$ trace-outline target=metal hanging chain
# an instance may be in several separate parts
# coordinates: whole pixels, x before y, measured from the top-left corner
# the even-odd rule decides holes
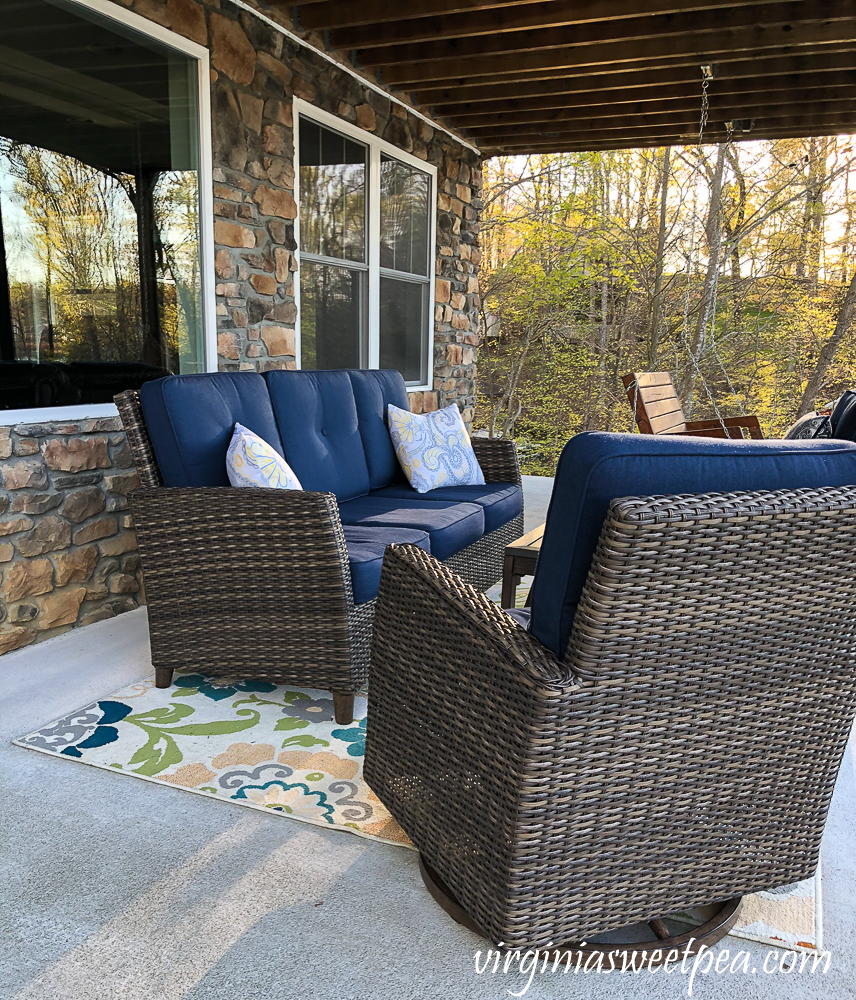
[[[703,152],[703,141],[704,131],[707,124],[709,111],[709,101],[708,90],[711,77],[702,66],[702,97],[696,155],[696,162],[691,179],[692,183],[692,204],[689,249],[686,255],[687,279],[685,290],[682,332],[683,339],[687,343],[689,328],[689,308],[691,295],[692,267],[694,262],[696,222],[698,198],[698,178],[700,171]]]
[[[695,236],[698,207],[698,181],[701,170],[704,132],[708,122],[709,108],[708,88],[713,77],[712,67],[702,65],[702,95],[696,155],[696,164],[692,177],[692,189],[693,193],[689,242],[689,250],[686,256],[687,274],[681,335],[689,361],[709,400],[716,416],[727,436],[727,426],[689,343],[689,311],[696,240]]]
[[[715,321],[720,270],[718,267],[714,277],[711,316],[710,339],[710,346],[706,349],[712,352],[724,376],[731,395],[735,401],[741,414],[745,416],[746,411],[731,381],[727,370],[716,347],[715,330]],[[730,121],[726,123],[727,132],[726,149],[732,145],[734,132],[734,123]],[[705,344],[708,341],[705,335]]]
[[[718,265],[713,275],[710,317],[710,336],[708,340],[707,323],[707,317],[704,317],[702,333],[702,352],[712,350],[727,377],[727,375],[715,347],[715,326],[718,288],[721,269]],[[732,121],[726,124],[727,130],[726,151],[731,144],[734,130]],[[720,213],[722,199],[721,190],[723,185],[721,181],[720,186]],[[721,228],[721,218],[718,222]]]

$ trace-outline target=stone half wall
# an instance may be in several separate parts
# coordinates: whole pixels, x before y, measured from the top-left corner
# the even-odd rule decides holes
[[[433,389],[409,394],[412,410],[425,413],[456,402],[468,423],[474,411],[479,304],[477,243],[482,171],[477,155],[414,114],[227,0],[114,0],[138,14],[209,48],[211,55],[214,232],[217,320],[220,370],[263,370],[295,366],[295,220],[292,99],[295,95],[438,167],[438,186]],[[118,418],[0,426],[0,653],[133,608],[144,601],[139,560],[125,495],[137,482]],[[273,8],[265,13],[277,19],[283,14]]]
[[[142,574],[126,496],[139,483],[119,417],[63,422],[23,424],[0,428],[0,471],[3,489],[0,493],[0,653],[26,645],[38,638],[50,638],[75,625],[89,624],[137,607],[143,600]]]

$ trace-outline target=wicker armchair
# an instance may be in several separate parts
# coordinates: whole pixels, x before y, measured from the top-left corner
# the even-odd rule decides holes
[[[459,920],[506,948],[544,948],[582,940],[642,920],[662,929],[661,916],[699,904],[722,904],[707,928],[705,944],[723,936],[735,920],[739,896],[804,879],[814,873],[831,794],[856,707],[856,632],[852,611],[856,597],[856,487],[620,499],[611,503],[578,605],[566,651],[560,658],[494,604],[421,550],[405,545],[387,550],[378,599],[371,665],[365,772],[367,781],[415,843],[431,893]],[[829,566],[838,568],[830,588]]]
[[[354,697],[366,682],[375,601],[354,602],[346,544],[334,494],[307,491],[218,488],[164,488],[136,391],[127,391],[115,397],[142,485],[129,496],[145,578],[152,656],[158,687],[170,686],[174,669],[199,670],[215,676],[255,678],[332,691],[338,723],[352,722]],[[487,590],[501,577],[504,546],[522,532],[522,514],[451,557],[447,563],[473,586]],[[515,447],[510,441],[472,440],[487,481],[521,482]]]

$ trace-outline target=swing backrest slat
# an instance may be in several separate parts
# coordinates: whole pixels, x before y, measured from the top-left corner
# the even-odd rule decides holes
[[[635,419],[640,432],[644,434],[672,434],[686,431],[686,420],[679,397],[669,373],[658,372],[656,373],[631,373],[623,376],[622,380],[635,415]]]

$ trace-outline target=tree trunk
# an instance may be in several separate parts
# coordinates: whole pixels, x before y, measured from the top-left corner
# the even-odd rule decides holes
[[[705,228],[709,252],[708,262],[702,292],[702,296],[694,333],[692,347],[694,355],[698,357],[704,346],[708,321],[714,304],[713,299],[718,273],[722,243],[721,201],[726,144],[719,144],[710,195],[708,214]]]
[[[708,323],[714,306],[714,298],[718,277],[722,244],[721,198],[726,146],[719,143],[717,150],[717,157],[712,180],[708,213],[705,227],[708,246],[708,262],[702,289],[702,293],[690,350],[694,361],[684,404],[684,409],[688,419],[692,416],[695,392],[697,365],[705,349]]]
[[[739,162],[739,155],[735,147],[731,146],[727,153],[728,161],[734,172],[737,188],[737,197],[736,210],[730,221],[726,224],[729,236],[733,237],[743,227],[745,220],[747,193],[746,181]],[[732,326],[735,331],[740,331],[743,325],[743,302],[744,292],[743,288],[739,239],[733,239],[730,252],[733,293],[732,308]]]
[[[663,150],[660,184],[660,203],[658,237],[655,266],[655,280],[652,301],[652,313],[649,341],[648,360],[649,370],[655,370],[663,312],[663,285],[665,244],[667,224],[667,210],[671,147],[666,146]]]
[[[826,179],[826,163],[827,145],[824,139],[811,138],[809,142],[806,180],[805,201],[796,269],[796,278],[806,280],[810,294],[816,295],[818,285],[824,209],[823,198]]]
[[[856,312],[856,274],[854,274],[838,312],[834,331],[821,349],[815,370],[809,379],[796,415],[797,419],[814,409],[817,396],[822,386],[825,376],[833,361],[839,345],[851,326]]]

